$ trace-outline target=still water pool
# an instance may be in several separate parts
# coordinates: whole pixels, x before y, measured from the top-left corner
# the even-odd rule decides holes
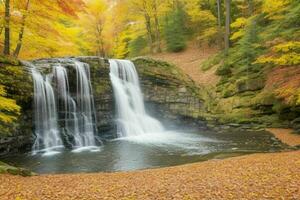
[[[283,147],[268,133],[263,131],[255,132],[228,130],[222,132],[204,131],[171,131],[160,133],[155,133],[106,141],[99,149],[83,149],[76,151],[61,148],[55,150],[60,153],[49,155],[38,154],[34,155],[29,154],[22,154],[5,158],[3,160],[11,164],[21,167],[25,167],[39,173],[66,173],[89,172],[102,172],[125,171],[172,166],[214,159],[218,159],[258,152],[272,152],[280,150]]]

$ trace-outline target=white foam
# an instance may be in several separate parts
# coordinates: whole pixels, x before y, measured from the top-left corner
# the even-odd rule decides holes
[[[58,151],[48,151],[44,153],[43,152],[42,156],[48,156],[46,157],[56,155],[62,153]]]
[[[74,153],[78,153],[87,151],[94,152],[99,152],[101,150],[100,147],[94,146],[86,146],[84,147],[80,147],[76,148],[73,150],[71,151]]]
[[[50,156],[55,155],[60,153],[60,150],[64,149],[64,146],[60,145],[61,146],[55,146],[47,148],[42,149],[40,150],[34,151],[33,150],[32,155],[36,155],[41,153],[43,157],[44,156]]]
[[[200,144],[204,142],[219,142],[219,141],[194,134],[188,133],[183,133],[171,131],[163,131],[165,132],[155,133],[149,133],[135,136],[125,137],[115,139],[115,140],[119,140],[137,143],[140,144],[148,145],[163,146],[171,146],[178,147],[186,149],[198,149]]]

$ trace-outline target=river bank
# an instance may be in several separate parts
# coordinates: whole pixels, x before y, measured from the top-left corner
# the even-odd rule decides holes
[[[0,195],[3,200],[22,199],[62,199],[66,200],[73,199],[180,199],[260,199],[300,199],[300,190],[298,182],[300,177],[300,151],[294,151],[292,152],[260,154],[255,154],[221,160],[212,160],[200,163],[185,165],[174,167],[129,172],[107,173],[81,174],[49,175],[45,175],[29,177],[25,177],[6,175],[0,175]]]
[[[284,143],[288,145],[293,147],[298,146],[300,146],[300,135],[298,134],[294,134],[293,131],[295,130],[291,129],[275,128],[269,128],[265,130],[273,134],[273,135]]]

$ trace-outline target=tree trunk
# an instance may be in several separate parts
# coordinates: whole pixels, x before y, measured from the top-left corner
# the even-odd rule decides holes
[[[98,34],[97,37],[98,52],[98,56],[103,57],[105,57],[104,44],[102,37],[103,27],[103,25],[102,24],[98,24],[96,28]]]
[[[21,28],[19,34],[18,42],[15,50],[13,55],[17,58],[19,55],[22,45],[24,33],[25,28],[26,20],[28,14],[27,11],[28,13],[29,8],[30,0],[27,0],[25,11],[26,13],[24,13],[22,19]]]
[[[221,0],[217,0],[217,7],[218,23],[218,41],[220,49],[221,49],[223,45],[222,42],[222,32],[221,17]]]
[[[230,23],[231,19],[230,14],[230,0],[225,0],[226,15],[225,30],[225,55],[228,55],[229,51],[230,43],[229,39],[230,37]]]
[[[148,40],[150,49],[150,52],[153,53],[153,44],[152,31],[151,24],[151,20],[150,16],[146,13],[144,15],[145,19],[147,32],[148,36]]]
[[[3,50],[4,55],[9,55],[10,53],[10,0],[5,0],[5,30],[4,47],[4,52]]]
[[[253,0],[248,0],[248,7],[249,17],[253,14],[254,10]]]
[[[159,23],[157,9],[157,0],[154,0],[154,12],[155,28],[156,36],[157,48],[157,52],[160,53],[161,51],[161,40],[160,36]]]
[[[218,22],[218,26],[220,30],[221,27],[221,0],[217,0],[217,8]]]

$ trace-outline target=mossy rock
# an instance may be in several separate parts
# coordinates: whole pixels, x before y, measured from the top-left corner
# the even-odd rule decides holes
[[[244,78],[246,79],[241,79],[236,82],[236,88],[238,93],[242,93],[248,91],[255,91],[263,89],[265,85],[265,80],[261,78],[252,79],[248,79]]]
[[[8,57],[6,56],[0,55],[0,64],[2,63],[4,64],[6,64],[17,65],[15,66],[20,65],[20,61],[12,57]]]
[[[235,85],[231,84],[228,84],[224,85],[223,89],[221,89],[222,95],[225,99],[226,98],[234,96],[236,93],[236,89]]]
[[[255,105],[258,106],[262,105],[267,106],[271,106],[275,104],[277,101],[278,103],[278,99],[276,99],[276,97],[272,92],[268,92],[264,91],[259,93],[252,99],[252,103],[255,107]]]
[[[0,174],[4,174],[19,175],[25,177],[29,176],[33,176],[36,175],[36,174],[27,169],[23,168],[14,167],[9,165],[5,163],[0,161]]]

